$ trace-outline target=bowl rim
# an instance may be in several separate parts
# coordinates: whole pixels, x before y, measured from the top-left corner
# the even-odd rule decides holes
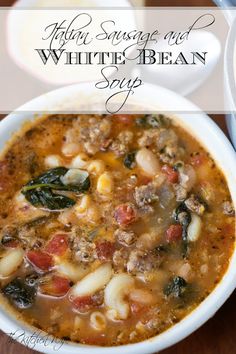
[[[236,96],[232,93],[236,93],[236,75],[235,71],[236,71],[233,58],[234,58],[236,50],[236,43],[235,39],[236,33],[236,17],[235,17],[230,26],[230,28],[226,44],[225,53],[224,60],[225,58],[226,72],[226,85],[228,89],[227,92],[230,98],[230,102],[234,103],[233,104],[233,108],[232,111],[236,109]]]
[[[236,32],[236,17],[233,17],[229,10],[229,16],[228,20],[230,27],[228,36],[225,48],[224,58],[225,66],[225,85],[226,87],[225,100],[228,106],[229,105],[227,114],[226,119],[227,125],[231,139],[235,147],[236,147],[235,123],[236,119],[236,98],[234,94],[232,94],[236,92],[236,72],[235,74],[236,69],[234,64],[234,60],[231,59],[234,58],[236,50],[235,38]]]
[[[38,0],[16,0],[13,5],[9,8],[9,12],[6,19],[6,29],[7,41],[6,46],[11,59],[19,68],[41,82],[45,85],[49,85],[56,88],[62,85],[70,85],[75,84],[75,79],[65,80],[60,79],[56,80],[51,78],[43,75],[39,71],[35,70],[35,66],[30,63],[26,61],[21,59],[21,49],[20,51],[17,39],[15,35],[21,27],[21,23],[18,20],[15,10],[23,9],[24,10],[42,10],[52,10],[52,9],[72,11],[75,6],[70,7],[66,6],[53,7],[39,6],[37,4]],[[84,9],[88,9],[92,10],[105,8],[111,10],[114,8],[133,10],[134,7],[130,0],[119,0],[119,5],[111,0],[92,0],[97,3],[95,8],[95,5],[89,6],[85,6],[79,7],[79,10]],[[135,24],[135,18],[133,13],[131,19]],[[85,77],[80,83],[84,83],[88,81]],[[92,78],[88,80],[91,82],[94,80]]]
[[[13,7],[22,7],[29,8],[29,6],[31,6],[38,0],[16,0],[14,4],[13,3]],[[110,2],[108,1],[110,0],[105,0],[106,1],[106,5],[104,6],[103,4],[104,0],[92,0],[95,2],[97,1],[98,2],[100,7],[108,7],[108,3],[110,4],[109,7],[117,7],[117,4]],[[119,7],[131,7],[133,6],[130,1],[131,0],[119,0],[119,3],[123,4],[118,6]],[[63,8],[66,8],[66,6],[63,6]],[[44,8],[48,8],[46,7],[44,6]],[[62,7],[61,5],[60,7]],[[84,5],[83,7],[85,7]],[[42,8],[43,10],[43,7]],[[73,7],[72,8],[73,10]]]
[[[73,354],[121,354],[147,354],[162,350],[178,342],[186,337],[197,329],[213,316],[234,290],[236,286],[236,249],[234,245],[234,251],[232,255],[227,269],[224,275],[213,291],[190,313],[179,322],[160,334],[144,341],[132,344],[110,347],[102,347],[87,345],[83,345],[71,342],[65,342],[62,347],[62,352]],[[219,162],[217,156],[220,156],[223,165],[218,166],[223,170],[235,207],[236,205],[236,173],[231,166],[236,164],[236,154],[231,144],[219,127],[203,112],[188,100],[167,89],[160,87],[146,84],[145,88],[146,96],[150,95],[150,99],[158,97],[160,105],[164,107],[170,107],[178,102],[182,105],[184,103],[188,109],[195,113],[178,113],[175,117],[178,123],[181,125],[201,143],[208,151],[216,149],[218,151],[212,155]],[[32,112],[23,113],[22,111],[28,110],[36,101],[44,110],[46,102],[62,96],[66,99],[71,92],[76,92],[80,91],[85,92],[91,88],[91,84],[84,84],[82,83],[61,88],[39,97],[27,103],[19,108],[19,112],[16,111],[10,114],[0,122],[0,135],[3,141],[0,147],[0,151],[13,132],[17,132],[23,121],[27,121],[36,118]],[[29,337],[34,333],[33,327],[21,322],[17,321],[16,316],[12,316],[9,312],[5,312],[1,304],[0,313],[0,328],[7,333],[22,328]],[[37,343],[33,349],[50,354],[55,353],[53,347],[53,343],[46,348],[43,344]],[[144,92],[140,91],[140,96],[136,98],[140,100]],[[16,123],[16,118],[20,119],[18,125]],[[207,138],[202,135],[207,132]]]

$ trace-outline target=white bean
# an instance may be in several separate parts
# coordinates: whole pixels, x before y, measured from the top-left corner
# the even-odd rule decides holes
[[[208,271],[208,265],[207,264],[203,264],[200,268],[200,270],[202,274],[206,274]]]
[[[86,171],[75,168],[71,168],[73,169],[69,169],[63,177],[61,177],[61,181],[62,181],[64,185],[78,185],[84,182],[88,176],[88,172]]]
[[[139,249],[145,250],[150,250],[154,248],[155,248],[159,241],[161,236],[158,235],[158,232],[149,231],[151,232],[147,233],[141,234],[136,243],[136,247]]]
[[[6,252],[6,253],[0,261],[0,275],[1,277],[5,277],[9,276],[17,270],[17,269],[21,264],[23,260],[24,252],[21,248],[17,248]]]
[[[79,202],[76,203],[75,208],[76,213],[82,214],[87,212],[87,211],[90,206],[92,201],[90,196],[88,195],[84,195]]]
[[[96,175],[98,175],[102,174],[105,170],[105,163],[101,160],[94,160],[90,162],[87,168],[88,172],[93,173]]]
[[[91,197],[87,195],[86,195],[81,198],[81,199],[75,206],[74,208],[76,217],[83,220],[83,222],[88,223],[94,223],[98,222],[101,217],[101,215],[100,211],[98,207],[95,203],[92,203]]]
[[[201,219],[197,214],[191,213],[191,221],[188,227],[187,234],[188,240],[191,242],[195,242],[199,238],[201,231],[202,223]]]
[[[177,273],[178,273],[178,275],[185,279],[187,281],[189,281],[191,278],[192,274],[192,270],[191,265],[187,262],[186,262],[182,264],[179,269]]]
[[[146,148],[143,148],[137,152],[136,157],[136,161],[138,166],[148,175],[153,176],[157,175],[160,171],[160,164],[158,159],[156,155],[151,151]]]
[[[83,169],[87,167],[89,158],[85,153],[81,153],[76,156],[75,156],[71,162],[70,167],[73,168],[81,168]]]
[[[78,144],[74,143],[64,143],[64,145],[62,147],[62,151],[63,155],[67,156],[70,157],[68,156],[73,156],[79,152],[80,148],[80,146]]]
[[[63,165],[63,162],[60,156],[58,155],[50,155],[46,157],[44,163],[45,161],[45,165],[50,168],[55,168]]]

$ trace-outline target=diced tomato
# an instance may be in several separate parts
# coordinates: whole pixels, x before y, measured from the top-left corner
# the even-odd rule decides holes
[[[53,275],[49,280],[41,285],[40,290],[43,293],[48,295],[57,297],[61,297],[67,294],[70,288],[70,280],[61,276],[55,275]]]
[[[50,254],[59,256],[63,256],[67,250],[68,248],[68,236],[65,234],[56,234],[48,243],[45,248],[45,251]]]
[[[174,225],[170,225],[166,232],[166,238],[167,242],[171,243],[174,242],[181,240],[182,236],[182,226],[178,224],[172,224]]]
[[[117,207],[115,211],[115,218],[118,224],[122,226],[125,226],[132,223],[136,220],[136,216],[137,217],[135,208],[132,204],[128,203],[124,204],[122,204]]]
[[[167,165],[164,165],[161,170],[162,170],[162,171],[166,176],[167,180],[171,183],[177,183],[179,178],[179,175],[177,171],[176,171],[171,167]]]
[[[115,251],[115,246],[113,242],[108,241],[104,240],[105,241],[97,242],[96,245],[96,252],[99,260],[105,261],[110,260],[111,260],[113,255]]]
[[[206,156],[204,154],[200,153],[198,154],[197,154],[193,156],[192,156],[190,161],[191,163],[194,167],[198,167],[205,163],[206,161]]]
[[[52,283],[55,289],[55,294],[62,296],[66,294],[67,294],[68,290],[69,292],[70,286],[70,280],[66,278],[60,276],[54,275],[52,279]]]
[[[119,121],[117,122],[127,125],[131,125],[135,122],[134,121],[133,115],[125,114],[120,114],[112,116],[117,120],[115,121]]]
[[[44,272],[48,271],[52,268],[54,264],[52,256],[46,253],[39,250],[32,250],[27,252],[26,256],[29,262],[34,266],[40,270]]]
[[[75,308],[79,311],[84,312],[88,311],[92,306],[93,308],[94,302],[92,296],[83,296],[79,297],[72,299],[72,302]]]

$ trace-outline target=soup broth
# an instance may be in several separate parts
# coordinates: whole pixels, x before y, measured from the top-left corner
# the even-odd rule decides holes
[[[55,336],[81,343],[105,346],[111,346],[141,341],[159,334],[185,317],[208,296],[220,280],[227,269],[235,241],[235,224],[234,209],[225,178],[207,151],[188,133],[171,119],[161,115],[52,115],[38,119],[23,129],[10,143],[0,161],[0,228],[0,284],[2,295],[26,322]]]

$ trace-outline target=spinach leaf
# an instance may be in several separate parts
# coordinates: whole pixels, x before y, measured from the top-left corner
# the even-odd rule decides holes
[[[168,118],[161,114],[157,115],[154,115],[150,114],[142,117],[138,117],[136,120],[136,124],[141,127],[146,128],[157,128],[168,127],[169,125],[169,118]]]
[[[186,257],[188,252],[188,240],[187,233],[188,227],[191,221],[191,214],[187,208],[184,202],[182,202],[176,209],[174,215],[175,221],[179,223],[182,227],[182,243],[183,249],[182,251],[183,257]]]
[[[131,152],[129,153],[125,156],[125,157],[123,162],[125,167],[129,168],[127,169],[132,169],[134,168],[136,163],[135,162],[135,158],[136,152]]]
[[[176,298],[179,298],[183,296],[185,292],[187,287],[187,283],[182,277],[178,276],[177,276],[173,278],[172,278],[168,284],[164,287],[163,291],[166,296],[172,296]]]
[[[75,204],[74,200],[64,195],[60,195],[52,192],[52,190],[46,187],[35,189],[25,192],[27,193],[23,193],[28,201],[33,205],[37,207],[42,207],[47,208],[50,210],[58,210],[67,208],[71,207]]]
[[[88,173],[85,171],[77,169],[68,169],[64,167],[58,167],[49,170],[43,174],[36,178],[32,180],[24,186],[23,191],[27,191],[39,188],[46,187],[56,190],[79,192],[87,191],[90,186],[90,181]],[[76,181],[76,185],[74,182],[68,183],[64,183],[65,177],[73,171],[76,176],[76,180],[74,176],[73,177],[74,181]],[[67,179],[69,182],[70,180],[68,177]]]
[[[36,294],[36,288],[34,287],[30,287],[20,278],[15,278],[2,289],[3,294],[8,298],[10,302],[20,309],[23,309],[30,308],[33,304],[35,300]]]
[[[62,177],[67,173],[68,169],[64,167],[57,167],[47,171],[36,178],[30,181],[27,185],[28,186],[39,184],[46,184],[61,185],[61,177]]]
[[[29,202],[36,207],[42,207],[47,208],[50,210],[58,210],[67,208],[71,207],[75,204],[74,200],[62,194],[55,193],[54,191],[68,191],[80,193],[84,192],[88,190],[90,186],[90,181],[88,173],[84,171],[77,169],[68,169],[64,167],[58,167],[47,171],[43,174],[27,183],[22,189],[22,193]]]

